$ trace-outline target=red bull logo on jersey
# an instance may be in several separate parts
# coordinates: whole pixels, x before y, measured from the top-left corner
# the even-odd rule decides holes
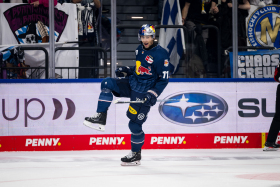
[[[152,73],[150,73],[151,69],[150,65],[148,68],[142,67],[144,66],[139,66],[136,73],[139,75],[141,74],[142,75],[147,74],[148,75],[152,75]]]
[[[169,64],[168,59],[165,59],[164,64],[165,67],[168,67]]]
[[[149,75],[152,75],[151,71],[150,73],[151,69],[151,66],[150,66],[147,68],[143,66],[141,66],[141,62],[140,61],[136,61],[136,70],[135,71],[137,75],[141,75],[139,74],[143,75],[145,74]]]

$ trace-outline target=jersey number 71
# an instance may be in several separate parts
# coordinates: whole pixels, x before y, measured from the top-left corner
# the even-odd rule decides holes
[[[169,71],[163,71],[163,77],[164,79],[168,79],[169,77],[168,73],[169,75]]]

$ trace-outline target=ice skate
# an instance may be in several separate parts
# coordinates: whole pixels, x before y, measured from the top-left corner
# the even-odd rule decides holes
[[[84,122],[82,123],[86,126],[92,128],[96,130],[103,131],[105,131],[106,120],[107,116],[107,112],[100,112],[102,113],[97,113],[91,117],[86,117]]]
[[[266,142],[265,144],[265,148],[264,146],[263,151],[277,151],[280,147],[280,145],[276,143],[272,142]]]
[[[137,152],[134,152],[130,151],[130,153],[124,157],[122,158],[121,159],[122,163],[120,164],[123,166],[136,166],[141,165],[141,161],[140,163],[141,157],[141,150]]]

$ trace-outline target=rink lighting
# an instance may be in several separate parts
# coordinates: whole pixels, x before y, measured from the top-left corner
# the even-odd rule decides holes
[[[143,17],[130,17],[133,19],[143,19]]]
[[[107,65],[110,65],[110,63],[107,63]],[[118,64],[117,62],[116,64]]]

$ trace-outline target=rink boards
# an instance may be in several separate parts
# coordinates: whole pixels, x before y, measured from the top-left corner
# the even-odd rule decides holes
[[[159,97],[162,101],[153,106],[143,127],[146,137],[143,149],[158,149],[219,148],[261,148],[266,138],[275,110],[276,91],[278,84],[270,80],[263,83],[263,79],[258,82],[234,82],[234,79],[226,80],[229,82],[209,82],[209,79],[200,79],[201,82],[186,82],[190,79],[173,79]],[[0,135],[0,151],[30,151],[35,150],[39,151],[60,150],[87,150],[130,149],[130,132],[128,128],[129,119],[125,116],[130,104],[111,104],[108,114],[105,132],[96,131],[82,125],[85,116],[90,116],[95,112],[100,91],[100,80],[89,81],[85,82],[75,80],[61,81],[50,81],[21,83],[0,83],[1,94]],[[143,119],[143,114],[136,114],[137,119]]]

